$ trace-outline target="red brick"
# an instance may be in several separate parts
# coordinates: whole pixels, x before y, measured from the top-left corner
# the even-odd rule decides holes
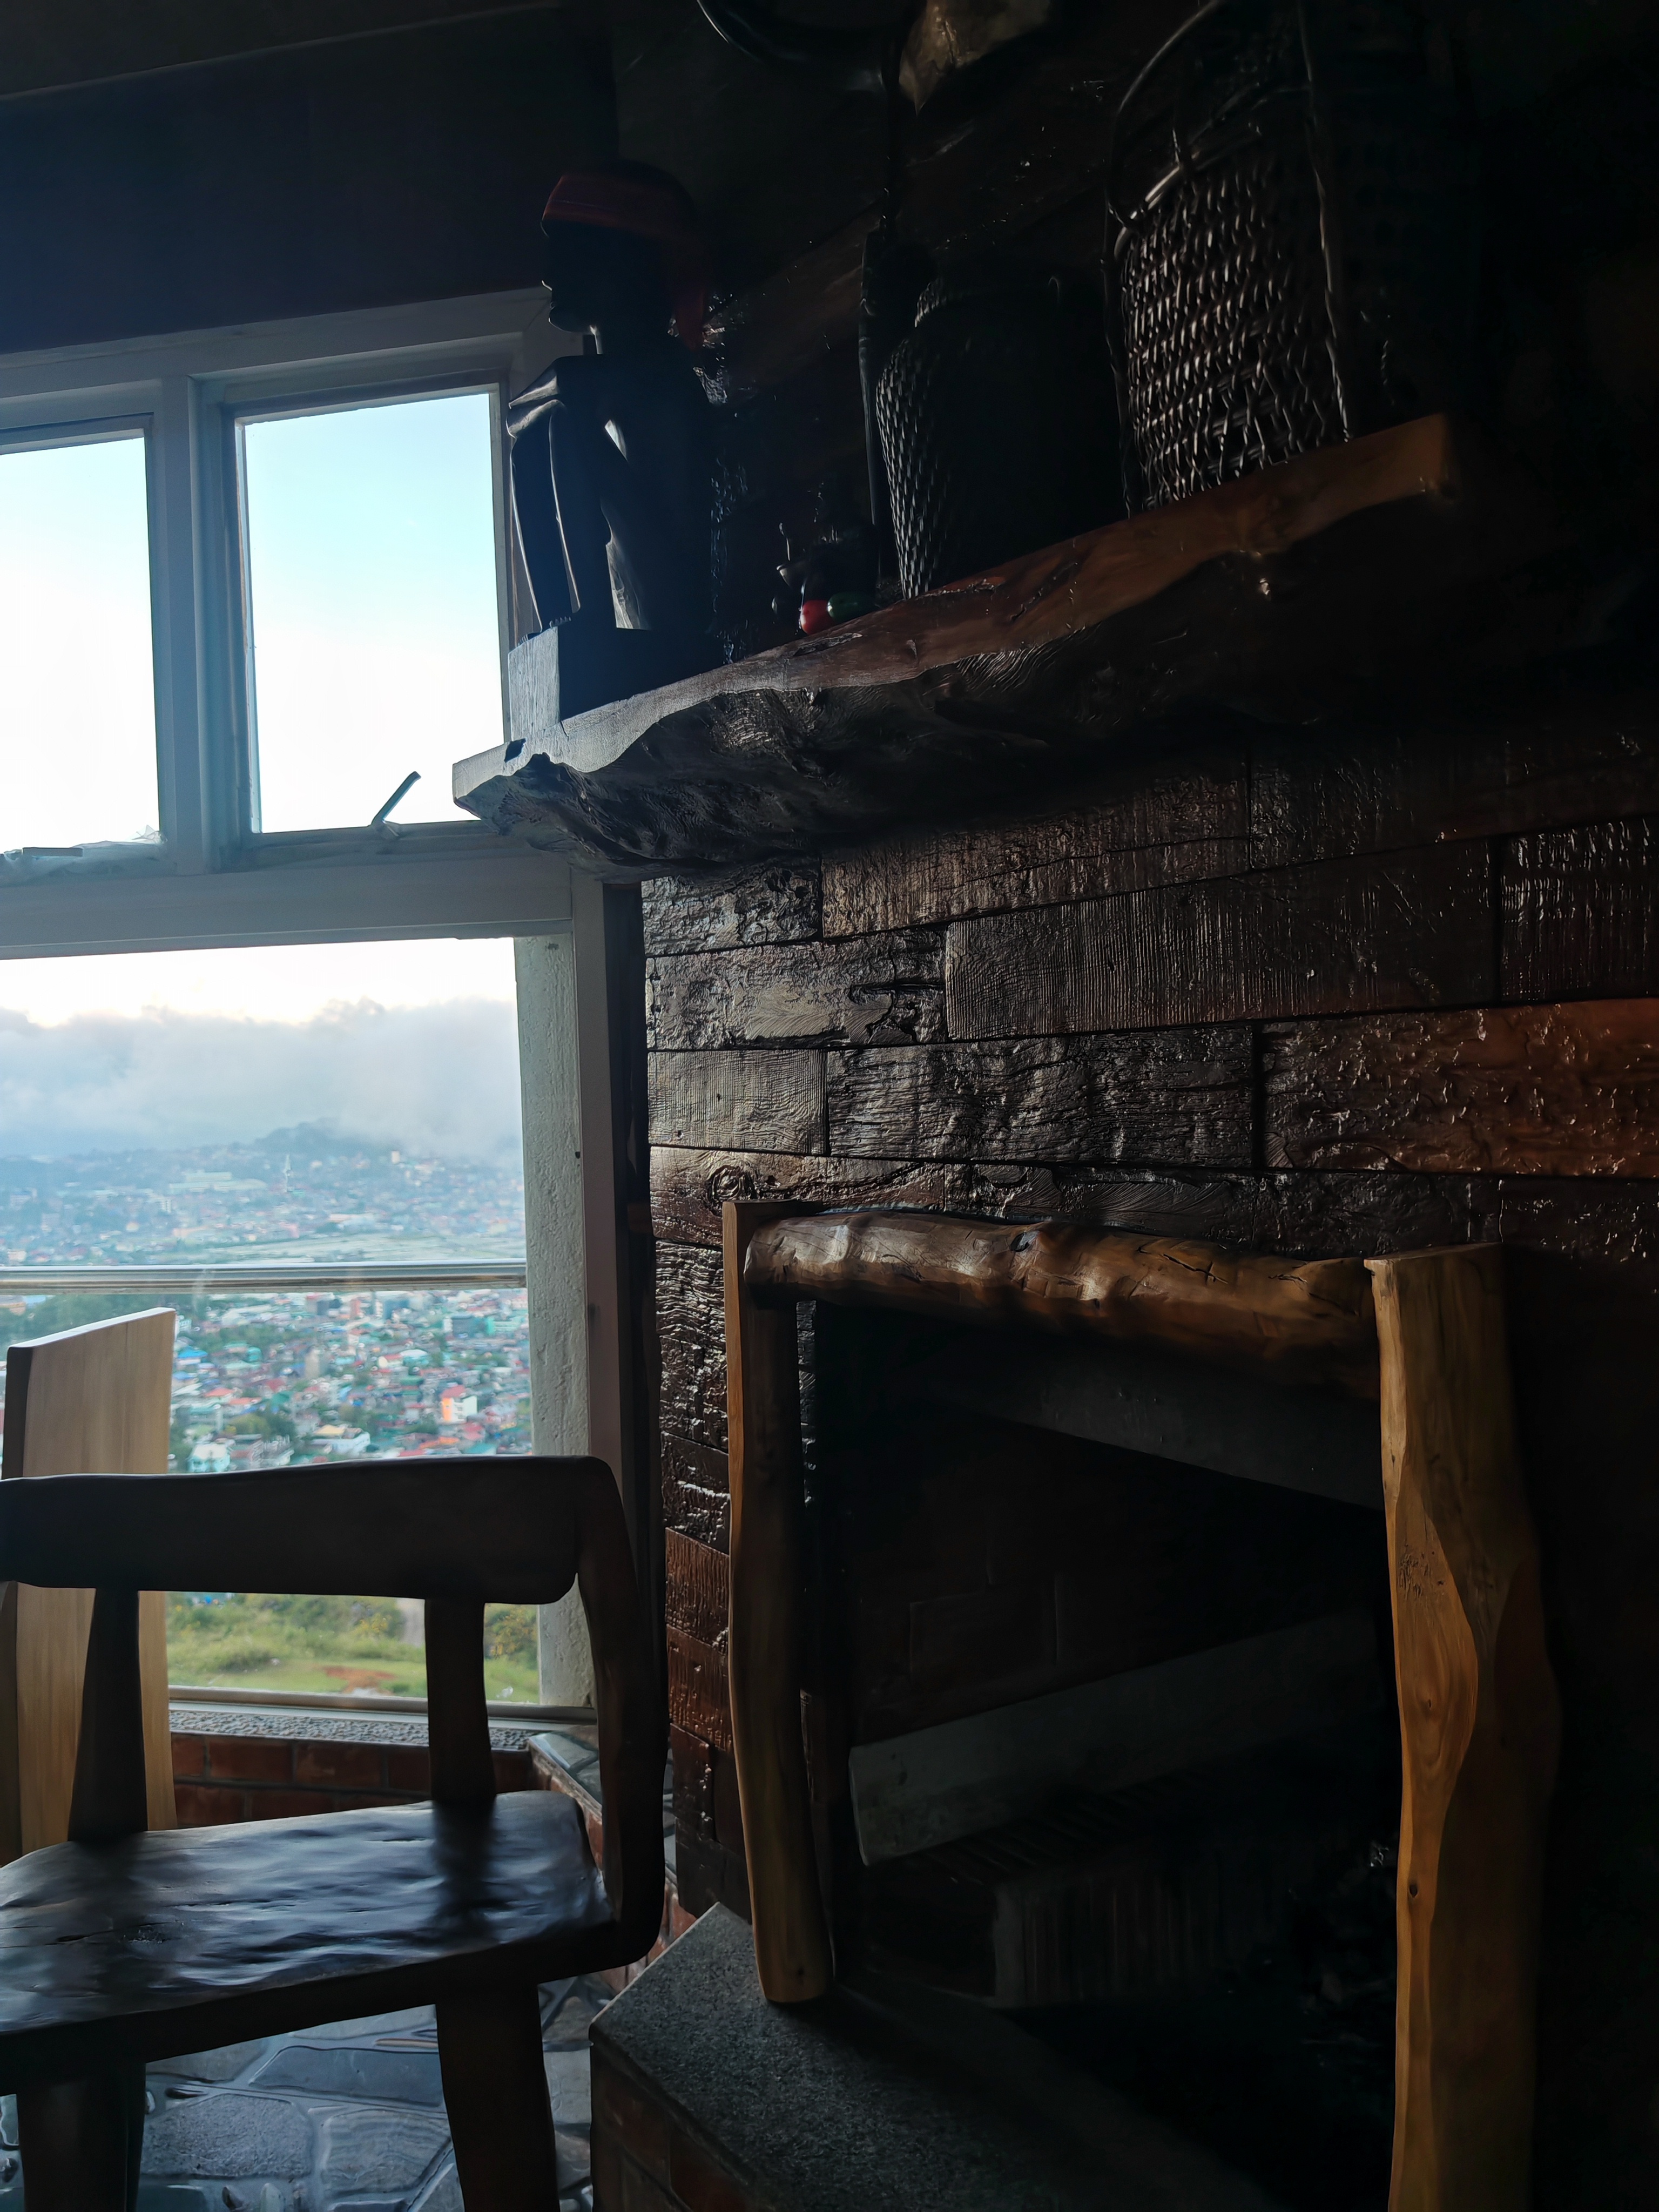
[[[677,1892],[671,1896],[669,1909],[669,1941],[677,1940],[694,1925],[699,1915],[683,1905]]]
[[[430,1753],[422,1747],[390,1747],[386,1752],[386,1781],[389,1788],[423,1796],[430,1794]]]
[[[294,1780],[300,1787],[380,1791],[386,1787],[385,1759],[381,1747],[348,1742],[303,1741],[295,1747]]]
[[[285,1741],[256,1737],[214,1736],[204,1739],[207,1773],[213,1780],[280,1784],[292,1782],[294,1745]]]
[[[516,1792],[531,1788],[533,1783],[531,1758],[527,1751],[498,1752],[492,1753],[497,1791],[501,1793]]]
[[[383,1792],[356,1792],[341,1791],[330,1793],[325,1809],[342,1811],[370,1808],[395,1808],[403,1806],[412,1801],[404,1796]]]
[[[286,1818],[321,1814],[331,1809],[326,1793],[309,1790],[268,1789],[249,1791],[249,1818],[257,1820]]]
[[[592,2061],[592,2090],[594,2141],[607,2137],[625,2148],[629,2156],[665,2183],[669,2179],[667,2124],[661,2112],[653,2108],[608,2061],[596,2045]]]
[[[205,1771],[205,1742],[202,1737],[175,1733],[171,1737],[173,1773],[176,1778],[187,1778],[204,1775]]]
[[[670,2169],[672,2190],[691,2212],[750,2212],[750,2201],[732,2179],[677,2129],[671,2134]]]
[[[186,1781],[174,1784],[177,1820],[181,1827],[236,1823],[246,1820],[247,1792],[239,1788],[220,1787]]]

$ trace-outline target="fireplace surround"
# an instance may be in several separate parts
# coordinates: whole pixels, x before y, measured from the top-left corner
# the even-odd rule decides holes
[[[1459,2207],[1518,2201],[1529,2163],[1540,1886],[1545,1823],[1559,1736],[1556,1688],[1544,1648],[1536,1544],[1516,1455],[1499,1250],[1480,1245],[1311,1266],[1052,1223],[1011,1225],[915,1214],[804,1215],[780,1206],[726,1204],[724,1246],[731,1495],[731,1711],[758,1972],[769,1999],[796,2003],[823,1996],[835,1975],[802,1731],[802,1467],[794,1306],[801,1300],[1158,1346],[1295,1389],[1331,1385],[1376,1405],[1401,1760],[1393,2200]],[[1337,1613],[1117,1676],[995,1712],[851,1749],[851,1806],[864,1862],[901,1859],[1048,1807],[1064,1784],[1089,1788],[1092,1799],[1336,1725],[1363,1710],[1364,1656]]]

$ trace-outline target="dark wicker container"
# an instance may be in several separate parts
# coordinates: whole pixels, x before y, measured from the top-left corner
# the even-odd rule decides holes
[[[1030,264],[986,256],[951,266],[928,283],[920,296],[914,328],[895,348],[878,379],[876,409],[902,592],[911,597],[1099,526],[1121,515],[1113,384],[1101,329],[1100,295],[1095,287]]]
[[[1126,501],[1131,509],[1159,506],[1312,449],[1468,399],[1474,295],[1475,224],[1470,137],[1448,58],[1437,52],[1425,18],[1401,0],[1210,0],[1144,70],[1122,102],[1114,130],[1109,183],[1109,305],[1123,432]]]

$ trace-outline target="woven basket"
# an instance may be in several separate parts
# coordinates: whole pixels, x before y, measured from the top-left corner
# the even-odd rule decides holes
[[[921,291],[913,330],[894,348],[878,381],[876,409],[903,593],[910,598],[1110,521],[1120,512],[1111,375],[1101,340],[1099,293],[1036,265],[987,256],[950,265]]]
[[[1210,0],[1140,74],[1117,116],[1110,155],[1109,303],[1123,435],[1126,501],[1131,510],[1162,505],[1293,456],[1462,399],[1467,381],[1474,298],[1474,202],[1466,128],[1455,93],[1436,82],[1424,23],[1401,0]]]

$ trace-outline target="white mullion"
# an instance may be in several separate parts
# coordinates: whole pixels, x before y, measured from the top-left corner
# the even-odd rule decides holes
[[[201,648],[196,553],[196,475],[191,388],[185,375],[170,374],[161,384],[150,439],[151,574],[161,823],[174,871],[191,874],[204,872],[210,864],[211,845],[201,714]]]

